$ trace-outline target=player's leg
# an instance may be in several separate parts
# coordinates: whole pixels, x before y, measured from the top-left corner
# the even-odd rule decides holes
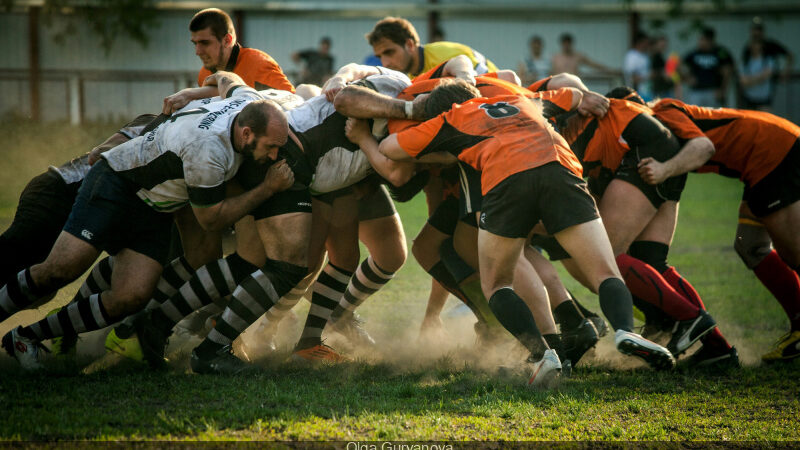
[[[279,299],[291,291],[308,274],[308,247],[312,220],[310,212],[295,212],[266,218],[258,221],[259,231],[268,259],[264,266],[249,276],[236,288],[228,305],[221,315],[216,325],[206,338],[192,353],[191,362],[193,370],[198,373],[237,371],[242,367],[242,362],[231,353],[231,343],[263,314],[275,305]]]

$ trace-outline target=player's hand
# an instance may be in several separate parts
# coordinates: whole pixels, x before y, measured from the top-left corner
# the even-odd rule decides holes
[[[592,91],[583,92],[583,97],[578,107],[578,113],[585,116],[590,115],[595,116],[600,118],[604,117],[608,110],[610,102],[606,97]]]
[[[102,149],[101,146],[98,146],[94,148],[88,153],[88,164],[91,166],[97,162],[100,158],[102,153]]]
[[[430,94],[422,94],[415,97],[412,103],[412,120],[422,121],[426,119],[425,114],[425,106],[428,98]]]
[[[357,145],[366,138],[371,137],[371,132],[367,120],[362,119],[348,118],[345,127],[345,133],[348,140]]]
[[[639,162],[638,166],[638,170],[641,177],[646,183],[653,185],[659,184],[665,181],[670,175],[667,166],[663,163],[659,162],[651,157],[646,157]]]
[[[283,191],[291,187],[294,183],[294,175],[291,169],[285,160],[280,160],[270,166],[265,177],[265,182],[269,190],[274,193]]]
[[[343,78],[338,76],[334,76],[325,83],[322,88],[322,94],[326,96],[326,99],[332,103],[337,93],[343,89],[347,85]]]
[[[162,113],[167,115],[171,115],[174,112],[182,108],[188,104],[191,100],[188,94],[186,88],[174,94],[168,96],[164,98],[163,102]]]
[[[454,75],[455,78],[464,80],[471,85],[474,86],[477,84],[475,78],[477,75],[474,69],[470,69],[472,70],[456,73]]]

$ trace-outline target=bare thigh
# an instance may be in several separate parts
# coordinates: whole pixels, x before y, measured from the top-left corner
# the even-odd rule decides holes
[[[615,178],[609,185],[604,193],[599,205],[599,211],[615,256],[626,252],[631,244],[642,232],[656,214],[657,210],[640,190],[633,185]]]
[[[401,268],[407,258],[407,247],[406,240],[399,215],[395,213],[394,215],[359,222],[359,238],[365,245],[376,264],[385,271],[395,272]]]

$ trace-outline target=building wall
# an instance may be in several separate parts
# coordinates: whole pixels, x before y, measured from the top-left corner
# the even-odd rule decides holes
[[[83,83],[83,112],[87,119],[118,117],[124,119],[140,113],[158,111],[163,97],[183,86],[194,83],[194,74],[200,66],[189,39],[188,23],[194,11],[163,11],[147,48],[129,40],[119,39],[110,53],[106,54],[89,31],[79,27],[60,44],[53,39],[54,30],[64,26],[68,19],[56,17],[51,27],[42,25],[40,31],[40,65],[44,76],[41,95],[45,120],[69,118],[69,77],[88,71],[93,73]],[[594,17],[550,14],[541,16],[528,13],[505,16],[500,12],[483,18],[443,11],[440,22],[448,39],[473,46],[503,68],[515,68],[526,53],[528,38],[533,34],[543,36],[547,55],[557,51],[558,35],[568,31],[574,36],[576,49],[609,66],[620,67],[628,44],[628,16],[621,12]],[[322,36],[331,36],[337,65],[361,61],[372,52],[363,36],[383,13],[377,6],[374,10],[355,12],[352,16],[321,11],[300,13],[274,13],[251,11],[245,12],[243,43],[248,46],[260,48],[271,54],[288,73],[299,70],[290,57],[293,51],[316,46]],[[0,37],[4,50],[0,55],[0,87],[6,95],[0,96],[0,113],[13,112],[24,115],[31,111],[26,70],[28,66],[27,15],[20,13],[2,13],[0,17]],[[717,29],[719,42],[729,48],[737,59],[747,38],[750,16],[732,15],[704,18],[705,22]],[[794,14],[785,14],[781,20],[765,17],[767,34],[783,42],[800,58],[800,11]],[[681,35],[689,27],[690,19],[667,22],[662,30],[670,38],[672,50],[683,54],[695,46],[696,34]],[[779,88],[776,110],[800,123],[800,108],[794,100],[800,96],[800,84],[796,83]],[[159,79],[103,80],[102,71],[161,71]],[[427,23],[424,11],[410,17],[423,41],[427,41]],[[645,14],[641,21],[646,31],[653,31]],[[175,72],[174,80],[164,76],[164,72]],[[597,85],[598,90],[607,86]]]

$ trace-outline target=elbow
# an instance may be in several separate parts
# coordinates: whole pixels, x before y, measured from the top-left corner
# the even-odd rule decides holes
[[[700,145],[701,151],[706,160],[710,159],[714,155],[716,150],[713,143],[710,139],[705,137],[700,138]]]
[[[412,172],[405,170],[394,170],[389,175],[387,179],[392,185],[396,187],[400,187],[404,185],[409,182],[412,176]]]

